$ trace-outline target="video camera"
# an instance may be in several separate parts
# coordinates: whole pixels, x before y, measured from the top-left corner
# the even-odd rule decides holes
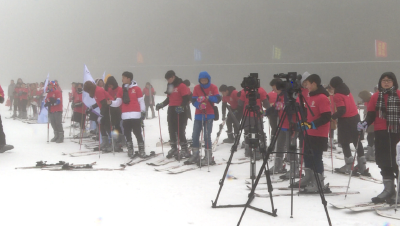
[[[259,87],[260,89],[260,79],[258,79],[258,73],[249,73],[251,74],[247,77],[244,77],[243,82],[242,80],[241,86],[247,93],[246,97],[249,99],[249,105],[251,108],[255,108],[258,107],[257,104],[257,99],[259,99],[258,90]]]
[[[282,73],[278,74],[274,74],[274,78],[278,78],[283,79],[281,83],[276,84],[276,89],[284,91],[288,93],[288,97],[291,98],[295,99],[297,98],[297,94],[301,92],[301,83],[302,75],[298,74],[296,73],[298,72],[289,72],[286,74]]]

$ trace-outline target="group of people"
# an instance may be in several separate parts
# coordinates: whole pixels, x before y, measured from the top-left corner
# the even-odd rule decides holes
[[[392,72],[383,73],[374,92],[363,91],[358,94],[362,101],[357,105],[349,88],[339,76],[333,77],[327,86],[323,86],[320,76],[316,74],[304,74],[297,90],[298,98],[291,102],[293,95],[289,95],[285,81],[275,78],[270,83],[272,91],[268,93],[262,87],[256,88],[256,99],[249,101],[252,90],[244,89],[238,91],[235,87],[224,84],[218,87],[212,83],[210,74],[205,71],[199,73],[197,85],[191,90],[189,81],[181,79],[171,70],[166,72],[165,77],[167,84],[165,100],[155,105],[154,97],[156,93],[150,83],[142,90],[133,79],[133,74],[127,71],[122,73],[121,78],[122,85],[119,86],[116,78],[110,75],[95,82],[73,83],[70,100],[73,111],[72,120],[80,124],[81,132],[85,131],[86,116],[99,129],[100,150],[107,152],[113,150],[119,152],[126,145],[129,157],[146,157],[142,133],[143,121],[147,118],[155,118],[155,112],[167,107],[167,115],[170,149],[166,158],[185,159],[184,164],[197,164],[201,166],[216,164],[213,158],[211,135],[214,121],[219,119],[217,104],[222,101],[222,119],[226,120],[228,137],[222,142],[233,144],[238,137],[241,120],[245,138],[242,144],[245,150],[245,156],[261,160],[266,149],[266,130],[263,126],[263,117],[268,117],[271,133],[271,139],[277,144],[272,148],[276,154],[274,160],[273,173],[282,174],[281,178],[289,180],[290,172],[285,166],[285,160],[291,162],[290,167],[296,178],[301,177],[299,154],[304,157],[304,176],[291,186],[303,187],[306,192],[318,192],[318,184],[324,185],[324,175],[323,154],[329,147],[334,148],[333,135],[337,129],[337,142],[343,148],[344,163],[342,167],[335,169],[336,173],[370,176],[366,165],[367,161],[375,161],[381,171],[384,187],[384,191],[372,199],[373,202],[394,202],[396,195],[394,181],[399,172],[396,160],[396,146],[400,138],[400,94],[396,77]],[[62,143],[64,138],[62,119],[63,104],[61,90],[56,81],[49,82],[47,90],[31,85],[29,90],[20,79],[14,87],[9,88],[9,98],[14,100],[14,114],[18,117],[26,117],[26,108],[28,97],[37,98],[46,93],[45,106],[49,108],[49,119],[55,135],[51,142]],[[192,139],[190,146],[186,137],[186,128],[188,119],[192,119],[190,104],[196,108],[193,119]],[[82,96],[84,90],[96,103],[88,107],[83,103]],[[5,137],[1,125],[0,138],[0,151],[6,146]],[[367,154],[361,142],[364,138],[363,132],[367,132]],[[201,159],[202,149],[200,139],[202,131],[204,142],[204,155]],[[138,151],[134,151],[132,131],[136,138]],[[254,145],[254,130],[258,133],[258,145]],[[365,112],[362,120],[359,113],[360,104]],[[354,144],[356,151],[353,157],[349,144]],[[4,102],[4,94],[0,93],[0,103]],[[329,187],[323,186],[323,192],[329,192]],[[352,165],[357,159],[357,165],[352,170]],[[148,111],[150,107],[151,117]]]

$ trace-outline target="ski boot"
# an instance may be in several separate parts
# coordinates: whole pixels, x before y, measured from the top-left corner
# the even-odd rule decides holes
[[[199,162],[199,148],[196,148],[192,147],[192,153],[191,157],[187,159],[184,163],[185,165],[189,165],[194,164],[198,162]]]
[[[58,139],[59,133],[56,131],[54,131],[54,137],[49,141],[52,142],[56,142]]]
[[[364,156],[360,156],[362,157],[357,157],[357,164],[354,168],[353,173],[354,176],[360,175],[364,176],[371,177],[371,174],[369,172],[369,167],[367,170],[366,165],[366,157]]]
[[[139,151],[138,154],[140,158],[145,158],[147,156],[145,152],[144,142],[140,142],[139,144],[138,142],[138,147]]]
[[[348,174],[350,173],[354,158],[352,157],[354,156],[349,156],[351,157],[344,157],[345,161],[345,165],[340,168],[335,168],[335,172],[344,174]]]
[[[233,134],[234,133],[228,133],[228,138],[224,139],[223,142],[224,143],[234,143],[234,139],[235,141]]]
[[[205,149],[205,155],[198,163],[198,165],[201,167],[202,166],[215,165],[215,163],[214,159],[212,155],[212,149]]]
[[[275,157],[274,164],[275,165],[270,168],[270,172],[273,174],[280,174],[285,173],[288,171],[285,169],[285,165],[283,163],[282,157]]]
[[[317,182],[313,171],[311,171],[311,179],[307,185],[304,189],[304,192],[307,193],[318,193],[319,191],[318,187],[318,183]],[[324,183],[324,179],[323,175],[322,175],[318,173],[317,175],[318,179],[319,180],[322,187],[322,192],[325,193],[331,193],[331,191],[328,185],[325,186]]]
[[[171,149],[169,150],[167,156],[165,157],[169,159],[171,158],[177,155],[178,155],[177,145],[176,142],[172,142],[172,140],[170,143]]]
[[[370,147],[372,146],[367,146],[367,153],[365,155],[367,161],[370,161],[375,162],[375,148],[374,146]]]
[[[128,157],[133,158],[134,156],[134,149],[133,144],[130,140],[130,142],[127,142],[126,144],[128,151]]]
[[[59,132],[59,135],[57,141],[56,139],[56,143],[63,143],[64,139],[64,132]]]
[[[180,142],[181,148],[180,153],[179,151],[179,155],[177,155],[176,154],[175,159],[179,161],[184,158],[186,158],[186,159],[190,157],[191,156],[189,150],[188,151],[188,146],[187,142]]]
[[[300,187],[303,188],[307,186],[311,181],[313,177],[314,177],[313,172],[312,170],[308,168],[304,168],[305,173],[304,177],[301,178],[301,182],[300,180],[295,182],[292,186],[290,184],[289,187],[298,188],[300,183]]]
[[[3,144],[5,145],[0,145],[0,153],[4,153],[4,152],[12,149],[15,147],[12,145]]]
[[[394,195],[396,194],[395,186],[394,183],[394,179],[383,179],[384,190],[377,196],[371,199],[373,203],[382,203],[386,201],[386,199],[390,198]]]
[[[399,192],[398,195],[395,191],[394,193],[390,198],[386,199],[387,204],[392,205],[394,205],[396,202],[396,196],[398,196],[397,199],[397,204],[399,204],[400,203],[399,200],[400,202],[400,189],[398,188],[397,187],[398,191],[396,192]]]

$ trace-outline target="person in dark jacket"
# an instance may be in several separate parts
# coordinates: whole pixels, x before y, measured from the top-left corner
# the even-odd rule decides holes
[[[149,119],[148,112],[148,110],[149,106],[152,112],[152,118],[155,118],[154,105],[154,97],[156,93],[154,90],[154,89],[150,83],[148,82],[147,81],[145,88],[143,89],[144,99],[145,104],[146,108],[146,118]]]
[[[14,80],[11,80],[11,82],[9,86],[8,87],[8,96],[10,100],[10,109],[9,109],[11,112],[14,98],[14,93],[15,85]]]

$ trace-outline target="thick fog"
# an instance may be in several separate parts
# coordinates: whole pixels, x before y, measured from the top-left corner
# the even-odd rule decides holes
[[[10,79],[22,78],[26,82],[43,81],[49,72],[51,79],[57,79],[63,88],[68,88],[71,81],[82,81],[84,67],[86,63],[94,78],[100,78],[104,73],[114,75],[119,82],[122,71],[132,71],[137,81],[143,88],[145,82],[150,81],[165,82],[164,75],[167,70],[175,70],[178,76],[196,83],[199,71],[207,70],[212,77],[212,82],[219,86],[223,83],[239,88],[242,78],[252,72],[258,72],[263,86],[270,90],[268,84],[274,73],[294,71],[301,73],[305,71],[319,74],[326,85],[332,76],[341,76],[356,96],[363,89],[372,89],[381,74],[386,71],[393,71],[399,78],[400,74],[400,46],[399,42],[400,30],[400,1],[352,0],[321,1],[309,0],[251,0],[247,1],[231,0],[137,0],[133,1],[117,0],[71,0],[67,1],[55,0],[1,0],[0,5],[0,82],[3,87],[8,85]],[[387,57],[377,57],[375,51],[375,39],[387,43]]]

